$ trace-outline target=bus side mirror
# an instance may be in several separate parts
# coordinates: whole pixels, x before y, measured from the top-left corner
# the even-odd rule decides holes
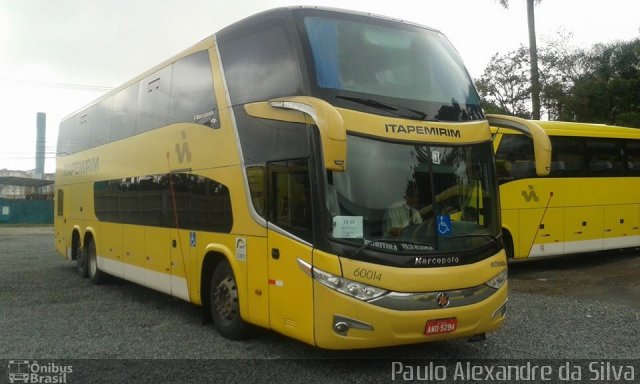
[[[342,117],[335,107],[323,100],[317,98],[305,96],[293,96],[269,100],[268,102],[256,102],[245,105],[245,111],[251,116],[268,119],[310,124],[309,118],[317,125],[320,133],[325,167],[328,170],[342,172],[346,170],[346,131]],[[303,112],[301,115],[293,112]]]
[[[318,127],[321,135],[322,148],[325,166],[327,170],[343,172],[346,168],[346,132],[342,118],[340,114],[334,106],[323,100],[317,98],[305,96],[294,96],[270,100],[269,103],[272,107],[300,111],[304,113],[310,117]]]
[[[511,116],[492,114],[487,114],[486,116],[491,126],[507,128],[515,130],[524,134],[532,139],[534,148],[534,152],[536,173],[539,176],[549,176],[551,169],[551,161],[552,149],[549,137],[541,127],[533,122],[520,118]]]

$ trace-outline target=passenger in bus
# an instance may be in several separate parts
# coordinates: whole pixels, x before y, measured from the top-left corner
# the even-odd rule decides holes
[[[385,213],[383,223],[383,234],[388,237],[398,237],[404,228],[408,227],[409,225],[422,223],[422,218],[417,208],[420,199],[419,198],[417,186],[415,182],[409,182],[406,188],[404,198],[403,200],[393,204]]]

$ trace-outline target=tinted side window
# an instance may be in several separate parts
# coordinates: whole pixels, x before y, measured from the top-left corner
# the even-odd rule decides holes
[[[179,227],[187,229],[222,232],[230,232],[233,222],[230,194],[226,186],[213,180],[204,177],[186,173],[149,175],[104,181],[94,183],[95,215],[102,221],[162,227],[176,227],[174,211],[178,215]]]
[[[199,230],[207,230],[221,232],[229,232],[233,224],[230,195],[227,187],[213,180],[199,176],[191,175],[189,185],[189,203],[187,214],[183,216],[189,220],[183,224],[187,227]]]
[[[269,184],[268,201],[269,220],[282,228],[303,239],[312,242],[312,213],[310,179],[307,159],[301,159],[268,163]]]
[[[529,137],[522,135],[518,135],[504,134],[500,142],[496,155],[496,170],[499,183],[507,182],[512,180],[531,177],[535,177],[535,166],[533,146],[532,141]]]
[[[110,136],[111,123],[113,104],[113,97],[109,97],[95,105],[92,109],[92,115],[89,116],[91,129],[90,136],[91,146],[96,146],[105,144],[109,142]]]
[[[138,92],[138,108],[136,133],[140,133],[166,125],[168,115],[171,80],[171,66],[168,66],[151,75],[140,81]]]
[[[264,217],[265,213],[266,200],[265,187],[265,166],[251,166],[246,169],[251,198],[255,210],[260,216]]]
[[[573,137],[551,136],[552,152],[552,167],[550,176],[565,177],[581,177],[587,174],[584,145],[584,141],[579,137]]]
[[[64,192],[62,189],[58,189],[57,194],[56,204],[57,206],[57,215],[59,216],[63,216],[64,214]]]
[[[623,160],[623,150],[621,146],[622,142],[618,140],[591,138],[585,139],[585,150],[587,158],[589,162],[589,169],[592,175],[597,176],[610,176],[623,175],[626,170],[626,165]]]
[[[640,144],[625,140],[590,137],[560,136],[551,136],[552,152],[552,160],[550,177],[607,177],[624,176],[635,173],[640,175],[640,166],[635,167],[635,163],[640,162]],[[499,181],[503,182],[524,177],[535,177],[533,169],[533,152],[530,139],[521,135],[504,135],[496,155],[496,165]],[[525,162],[530,163],[531,167],[527,174],[523,177],[520,171]]]
[[[93,106],[77,114],[74,118],[76,119],[75,130],[73,138],[75,152],[82,151],[89,148],[90,144],[89,140],[90,130],[91,129],[90,125],[89,114],[93,114],[96,106]]]
[[[170,124],[180,122],[204,124],[216,128],[220,127],[219,116],[216,104],[211,69],[208,51],[200,51],[183,58],[172,65],[166,67],[93,106],[75,115],[61,123],[57,151],[59,155],[70,154],[125,138]]]
[[[56,150],[58,156],[68,155],[74,153],[75,151],[73,139],[74,135],[76,118],[72,117],[61,122],[59,129],[59,132]]]
[[[274,22],[257,26],[250,31],[239,36],[237,34],[222,37],[219,45],[232,105],[298,94],[300,87],[300,76],[295,53],[287,30],[283,20],[278,23]]]
[[[629,174],[630,164],[625,158],[625,144],[623,140],[587,137],[568,137],[552,136],[551,140],[553,149],[552,156],[552,169],[551,176],[564,177],[595,177],[624,176]]]
[[[625,151],[626,159],[628,168],[630,173],[635,176],[640,176],[640,141],[626,141]]]
[[[173,64],[173,70],[171,86],[171,94],[169,110],[169,123],[189,122],[209,125],[214,128],[219,128],[219,115],[217,110],[209,56],[208,51],[201,51],[186,57]]]
[[[91,106],[80,112],[61,122],[58,138],[57,151],[57,155],[68,155],[110,142],[110,134],[113,112],[113,97],[109,97],[96,104]]]
[[[138,99],[138,84],[136,83],[114,95],[112,126],[111,125],[110,141],[114,141],[134,135],[136,131]]]

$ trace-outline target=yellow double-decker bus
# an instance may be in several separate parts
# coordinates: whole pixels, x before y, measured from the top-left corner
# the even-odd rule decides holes
[[[505,247],[509,256],[518,259],[636,247],[640,246],[640,130],[636,129],[593,124],[537,121],[529,123],[539,125],[549,137],[553,149],[550,176],[542,178],[537,178],[534,169],[534,152],[531,139],[498,124],[495,129],[496,167],[500,188],[503,228]]]
[[[347,349],[414,343],[453,338],[480,338],[503,324],[507,299],[507,266],[500,234],[499,199],[490,129],[472,82],[457,54],[441,33],[415,24],[360,13],[314,8],[281,8],[252,16],[228,27],[112,91],[61,123],[57,152],[55,233],[58,252],[76,262],[79,273],[99,284],[107,274],[126,279],[200,305],[221,335],[235,340],[244,336],[251,325],[263,327],[322,348]]]

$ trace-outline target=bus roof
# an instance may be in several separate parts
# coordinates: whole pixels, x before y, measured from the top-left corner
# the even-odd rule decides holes
[[[574,122],[556,121],[532,121],[542,127],[549,136],[603,137],[612,138],[623,138],[636,139],[640,140],[640,128],[635,128],[623,127],[603,124],[587,123]],[[511,133],[515,133],[515,131],[504,129]],[[494,132],[497,129],[493,128]]]
[[[320,11],[338,14],[344,14],[361,16],[385,20],[414,26],[432,31],[441,34],[442,32],[434,28],[423,25],[406,20],[391,17],[379,14],[358,11],[340,8],[317,6],[306,6],[299,5],[295,6],[288,6],[275,8],[263,11],[249,16],[225,27],[214,35],[219,36],[228,34],[238,29],[244,29],[250,27],[254,23],[273,18],[285,18],[297,11]]]
[[[234,31],[249,28],[255,23],[274,18],[282,18],[287,16],[297,10],[317,10],[337,13],[358,15],[387,20],[414,26],[429,30],[441,34],[439,30],[404,20],[396,19],[380,15],[336,8],[311,6],[291,6],[275,8],[257,13],[235,22],[225,27],[190,47],[169,58],[120,85],[84,106],[78,110],[72,112],[61,120],[65,120],[74,116],[86,109],[110,97],[163,68],[177,61],[182,58],[199,51],[206,50],[214,46],[216,40],[226,35],[232,34]]]

